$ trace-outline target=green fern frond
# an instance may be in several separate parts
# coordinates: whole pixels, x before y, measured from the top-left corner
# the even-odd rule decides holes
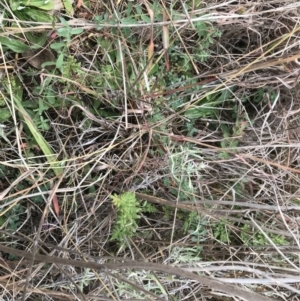
[[[132,237],[135,233],[138,227],[137,221],[138,221],[140,217],[139,213],[141,209],[138,203],[134,192],[126,192],[119,195],[111,195],[112,203],[116,207],[117,211],[117,218],[115,223],[113,229],[111,240],[116,240],[120,242],[124,241],[124,239],[128,237]]]

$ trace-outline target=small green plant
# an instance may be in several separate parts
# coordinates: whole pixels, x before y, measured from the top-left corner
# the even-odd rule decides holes
[[[223,243],[228,244],[232,243],[231,242],[230,235],[230,231],[227,226],[225,221],[222,220],[222,221],[213,226],[213,235],[215,239],[217,239]]]
[[[194,179],[200,179],[202,175],[206,168],[206,164],[204,163],[202,158],[201,153],[198,149],[193,149],[192,145],[186,144],[174,144],[173,148],[170,151],[169,159],[170,173],[172,175],[172,179],[174,188],[170,187],[171,193],[179,197],[182,201],[190,198],[195,192],[195,188],[193,182]],[[164,181],[165,185],[168,185],[169,179],[165,177]]]
[[[183,229],[184,234],[188,233],[191,237],[191,241],[195,243],[199,243],[199,244],[206,240],[207,230],[206,232],[206,227],[207,223],[203,219],[198,213],[193,211],[183,215],[179,214],[179,218],[183,220],[184,220]]]
[[[263,102],[267,103],[268,101],[273,104],[277,98],[278,96],[278,92],[272,88],[270,87],[263,87],[265,88],[260,88],[252,94],[247,97],[246,96],[246,100],[254,102],[256,104],[257,104],[263,101]]]
[[[156,213],[158,211],[156,207],[146,201],[144,201],[141,207],[142,212],[145,213]]]
[[[258,231],[253,232],[253,230],[250,225],[245,224],[241,229],[241,238],[243,241],[245,245],[263,246],[270,245],[270,243],[263,233],[262,233]],[[266,233],[268,237],[272,240],[275,245],[287,245],[288,243],[284,236],[277,234],[270,233]]]
[[[25,9],[26,7],[29,8],[38,8],[44,10],[50,10],[54,8],[54,4],[53,1],[34,0],[10,0],[9,2],[10,6],[13,11],[19,11]]]
[[[223,133],[224,139],[221,143],[221,147],[224,148],[232,148],[231,152],[236,152],[235,148],[238,146],[240,140],[244,134],[244,130],[248,127],[248,123],[245,119],[238,118],[235,125],[234,125],[232,129],[232,134],[231,132],[227,125],[221,125],[221,128]],[[220,158],[224,159],[228,159],[230,157],[229,156],[228,152],[224,151],[220,154]]]
[[[174,262],[176,264],[190,264],[194,262],[197,262],[201,261],[200,252],[202,251],[202,247],[201,246],[195,247],[181,247],[177,246],[173,248],[171,253],[169,257],[170,261]]]
[[[15,27],[20,27],[18,20],[24,21],[43,22],[47,22],[51,23],[54,22],[55,18],[50,12],[54,6],[54,1],[32,0],[21,0],[17,1],[11,0],[5,4],[10,7],[5,6],[1,17],[5,18],[1,19],[1,25]],[[15,34],[13,38],[12,37],[0,36],[0,42],[4,51],[9,50],[18,53],[23,53],[30,49],[37,49],[43,47],[46,42],[47,38],[47,33],[41,33],[37,34],[30,32],[26,32],[22,34]],[[27,43],[22,42],[24,34],[26,38]],[[17,21],[10,23],[10,19]],[[4,31],[0,27],[0,33]]]
[[[124,239],[128,237],[132,237],[135,233],[138,227],[137,221],[139,220],[140,216],[141,209],[138,203],[134,192],[126,192],[119,195],[111,195],[112,202],[115,207],[117,211],[117,216],[112,233],[111,240],[116,240],[121,243]]]
[[[19,116],[23,119],[28,131],[29,136],[33,138],[39,146],[56,175],[62,174],[62,169],[60,164],[56,160],[56,155],[53,151],[49,144],[41,133],[31,117],[30,110],[25,109],[23,102],[24,101],[23,96],[23,87],[18,77],[11,76],[9,80],[3,81],[4,87],[8,95],[12,90],[13,101],[14,99],[14,105],[18,108]]]
[[[11,116],[11,112],[10,111],[6,106],[6,104],[3,98],[3,96],[2,98],[0,94],[0,123],[2,123],[8,121],[8,120]]]
[[[81,34],[84,30],[81,28],[71,28],[67,21],[65,19],[61,18],[60,17],[61,23],[65,26],[57,30],[57,35],[62,38],[63,38],[63,41],[55,43],[52,43],[50,47],[54,50],[57,51],[58,55],[56,62],[56,68],[62,72],[64,74],[65,71],[63,69],[67,67],[69,72],[70,64],[74,66],[74,62],[70,62],[70,60],[69,59],[67,63],[63,63],[65,62],[65,57],[68,50],[68,45],[70,44],[72,36],[75,35]]]
[[[172,253],[171,251],[170,259],[176,263],[190,263],[201,260],[201,253],[203,249],[202,244],[207,238],[207,233],[206,228],[207,224],[200,215],[196,212],[188,212],[184,210],[180,210],[177,215],[178,219],[183,220],[183,234],[188,235],[189,239],[194,245],[191,247],[176,247],[172,248]],[[165,217],[168,212],[173,210],[169,207],[165,206],[163,208],[165,212]],[[169,216],[166,217],[169,218]]]
[[[232,101],[232,93],[234,92],[235,88],[233,87],[231,88],[225,89],[221,91],[216,91],[212,93],[209,93],[195,102],[195,103],[186,110],[184,114],[186,118],[193,120],[195,119],[204,118],[213,118],[217,116],[218,115],[218,111],[223,107],[226,102]]]

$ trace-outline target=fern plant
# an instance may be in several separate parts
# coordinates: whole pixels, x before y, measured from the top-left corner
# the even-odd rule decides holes
[[[141,209],[138,203],[134,192],[126,192],[119,195],[111,195],[112,201],[117,210],[117,218],[115,223],[113,229],[111,240],[116,240],[120,242],[124,241],[125,238],[132,237],[135,233],[138,227],[137,221],[138,221],[140,217],[140,213]]]

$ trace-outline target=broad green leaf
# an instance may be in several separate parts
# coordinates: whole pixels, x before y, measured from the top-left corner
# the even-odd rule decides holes
[[[131,17],[127,17],[129,18],[122,18],[121,21],[122,24],[135,24],[136,22],[136,20]]]
[[[150,16],[142,15],[141,16],[142,21],[146,23],[151,24],[151,19],[148,17]],[[134,24],[133,22],[132,24]]]
[[[52,10],[54,7],[54,1],[48,0],[24,0],[20,2],[25,6],[36,7],[43,10]]]
[[[126,15],[128,17],[132,15],[132,12],[133,6],[132,2],[128,2],[127,4]]]
[[[60,71],[63,65],[64,57],[64,53],[60,53],[57,59],[56,64],[56,69],[57,67]]]
[[[38,36],[36,34],[29,32],[25,34],[27,35],[26,36],[29,42],[30,40],[31,44],[32,42],[31,49],[38,49],[44,46],[47,40],[47,33],[43,33],[42,35]]]
[[[31,8],[26,8],[19,13],[23,13],[24,19],[27,20],[32,20],[38,22],[49,22],[47,23],[53,22],[54,18],[54,16],[48,12],[47,11],[43,11],[39,9]]]
[[[80,34],[84,31],[83,30],[82,28],[74,28],[72,29],[71,30],[71,34],[73,35]]]
[[[9,121],[8,120],[11,116],[10,110],[7,108],[0,108],[0,121],[1,123],[5,122]]]
[[[6,37],[0,37],[0,43],[8,48],[13,51],[17,53],[24,53],[24,52],[29,50],[31,48],[22,42],[15,39],[11,39]]]
[[[64,37],[68,38],[70,35],[70,28],[66,28],[62,27],[64,28],[59,28],[57,31],[58,36]]]
[[[10,0],[10,3],[9,4],[12,11],[13,11],[17,10],[20,5],[22,1]]]
[[[72,1],[70,0],[62,0],[63,3],[65,8],[66,14],[69,16],[73,16],[74,12],[72,5]]]
[[[52,43],[50,46],[51,49],[56,50],[62,50],[60,49],[66,46],[66,43]]]
[[[53,92],[55,91],[53,91],[49,89],[48,89],[46,94],[45,97],[48,102],[52,105],[55,105],[57,99],[56,98],[56,93]]]
[[[21,0],[17,1],[13,0],[10,0],[10,7],[13,11],[20,10],[21,10],[27,7],[36,7],[43,10],[52,10],[54,7],[54,1],[48,0]]]

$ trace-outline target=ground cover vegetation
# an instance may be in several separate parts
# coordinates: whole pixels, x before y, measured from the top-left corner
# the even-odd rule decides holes
[[[148,0],[76,1],[5,0],[0,3],[0,202],[0,300],[299,300],[299,221],[300,199],[299,114],[300,2],[291,0],[249,1]]]

